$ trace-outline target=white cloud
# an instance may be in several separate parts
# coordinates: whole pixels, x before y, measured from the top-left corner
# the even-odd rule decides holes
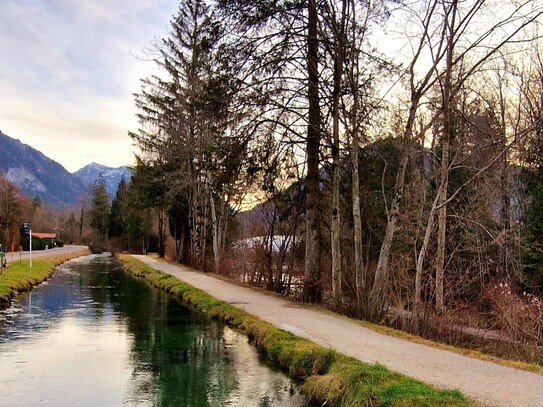
[[[153,39],[166,35],[171,16],[177,11],[177,3],[169,1],[98,0],[90,1],[68,0],[3,0],[0,11],[0,128],[4,133],[36,148],[73,171],[92,161],[118,166],[132,161],[132,145],[126,131],[137,129],[132,93],[139,91],[139,79],[149,75],[155,68],[154,64],[136,59],[133,55],[143,55]]]

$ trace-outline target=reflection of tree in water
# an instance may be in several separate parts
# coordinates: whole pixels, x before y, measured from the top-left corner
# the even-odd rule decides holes
[[[108,287],[103,290],[90,289],[90,294],[96,303],[111,304],[115,316],[133,339],[130,358],[133,365],[132,378],[124,400],[131,405],[150,405],[200,407],[237,406],[241,405],[268,406],[302,406],[306,403],[301,396],[292,394],[297,392],[292,382],[288,377],[261,364],[256,350],[248,344],[245,337],[218,323],[192,312],[172,297],[125,273],[117,262],[111,261],[104,263],[103,258],[92,263],[87,272],[81,272],[83,287]]]
[[[112,305],[116,315],[126,327],[135,342],[130,354],[133,365],[132,381],[126,397],[128,403],[193,406],[219,406],[237,386],[236,373],[230,361],[230,355],[224,346],[223,327],[202,317],[193,314],[176,300],[138,280],[127,275],[116,265],[95,262],[88,273],[82,273],[84,281],[82,285],[108,287],[107,290],[90,290],[94,301]],[[110,272],[105,273],[105,266]]]
[[[193,316],[184,308],[170,300],[161,304],[157,302],[155,310],[160,319],[146,332],[139,336],[135,333],[135,346],[133,352],[135,371],[146,371],[155,378],[159,393],[157,399],[164,405],[204,406],[221,404],[209,404],[208,399],[209,395],[218,400],[223,400],[236,387],[235,372],[229,360],[229,356],[222,345],[222,331],[221,327]],[[213,386],[209,386],[211,376],[222,378]]]

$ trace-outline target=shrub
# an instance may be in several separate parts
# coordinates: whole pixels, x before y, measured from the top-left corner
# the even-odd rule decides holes
[[[531,349],[534,358],[543,356],[543,299],[534,295],[525,292],[520,295],[514,293],[509,284],[495,282],[486,287],[484,295],[484,300],[491,310],[492,316],[497,326],[513,347],[519,347]]]

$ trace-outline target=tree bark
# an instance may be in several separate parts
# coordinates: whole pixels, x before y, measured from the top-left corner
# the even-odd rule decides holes
[[[158,212],[158,250],[159,258],[164,258],[165,256],[165,230],[164,225],[165,219],[164,208],[160,205],[157,210]]]
[[[451,4],[449,15],[447,48],[446,63],[446,68],[443,85],[442,96],[442,118],[443,122],[442,137],[442,152],[441,169],[440,173],[441,177],[438,204],[439,208],[438,213],[438,235],[436,265],[435,287],[436,301],[436,311],[443,312],[445,307],[444,302],[444,279],[446,247],[447,213],[447,206],[445,203],[447,199],[449,172],[450,148],[451,136],[454,129],[451,121],[452,105],[452,78],[453,56],[455,37],[455,30],[457,6],[457,0],[453,0]]]
[[[214,258],[214,262],[215,272],[219,271],[220,256],[219,251],[220,227],[217,215],[216,210],[213,194],[209,194],[210,208],[212,220],[212,246]]]
[[[507,278],[508,282],[512,278],[511,274],[510,265],[511,260],[510,256],[511,238],[511,220],[510,189],[508,173],[509,166],[507,153],[504,153],[501,161],[500,176],[501,198],[501,218],[504,240],[501,249],[501,274],[500,278]],[[506,111],[505,100],[502,89],[502,85],[500,83],[500,96],[499,100],[500,104],[500,149],[503,150],[507,147],[506,120]]]
[[[403,196],[406,169],[412,149],[412,133],[419,99],[413,96],[408,118],[404,132],[404,143],[400,159],[398,171],[396,177],[392,202],[388,216],[384,239],[382,243],[379,257],[372,288],[370,295],[367,316],[370,320],[376,320],[381,317],[386,307],[386,299],[388,287],[388,264],[397,222],[400,212],[401,201]]]
[[[422,300],[422,276],[426,255],[435,223],[436,210],[438,209],[438,202],[441,196],[442,185],[440,185],[438,192],[436,195],[429,214],[424,237],[417,259],[416,267],[415,280],[414,307],[413,311],[414,321],[417,322],[419,313],[420,313]]]
[[[345,43],[344,38],[345,34],[346,0],[342,0],[342,12],[340,25],[335,36],[335,55],[334,66],[332,112],[333,122],[332,159],[332,187],[331,230],[332,273],[332,295],[335,306],[339,307],[341,302],[342,294],[342,263],[340,233],[341,225],[340,202],[340,173],[341,169],[340,156],[339,113],[339,107],[345,48]]]
[[[358,98],[357,91],[354,95],[353,111],[351,121],[352,136],[351,145],[352,190],[352,205],[353,227],[354,253],[355,281],[358,314],[360,315],[362,303],[361,302],[362,294],[365,289],[365,276],[363,271],[362,238],[362,224],[361,219],[360,196],[359,163],[359,138],[357,122]]]
[[[320,239],[321,235],[320,224],[319,201],[319,154],[321,134],[320,123],[320,111],[318,91],[319,82],[318,71],[318,20],[316,0],[308,0],[308,9],[307,59],[308,79],[308,100],[309,104],[308,115],[308,129],[306,146],[307,164],[306,187],[306,241],[303,298],[305,302],[316,303],[321,302],[320,269]]]
[[[374,320],[379,319],[383,312],[386,306],[386,298],[388,287],[388,264],[397,222],[400,211],[400,206],[403,193],[406,169],[408,163],[411,147],[409,145],[404,146],[400,160],[399,167],[395,183],[394,194],[385,232],[376,269],[374,281],[370,295],[368,314],[369,319]]]

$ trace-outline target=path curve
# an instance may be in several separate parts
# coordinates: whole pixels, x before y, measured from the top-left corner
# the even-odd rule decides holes
[[[524,371],[487,362],[375,332],[343,317],[303,307],[293,302],[261,293],[251,289],[223,281],[202,273],[196,272],[185,266],[177,265],[161,262],[145,256],[134,256],[154,269],[171,274],[183,281],[208,293],[215,298],[229,303],[276,326],[313,341],[322,346],[329,347],[367,363],[379,363],[390,369],[439,388],[456,389],[468,397],[485,406],[543,407],[543,375]]]

